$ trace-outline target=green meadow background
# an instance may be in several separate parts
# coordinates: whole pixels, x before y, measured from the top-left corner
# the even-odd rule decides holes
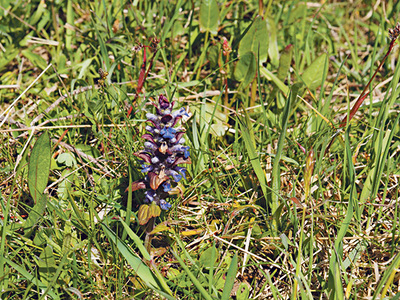
[[[399,106],[399,45],[390,48],[389,29],[395,27],[399,18],[400,1],[219,1],[215,0],[103,1],[20,1],[0,0],[0,299],[400,299],[399,209],[400,145]],[[169,198],[172,208],[156,217],[154,229],[149,233],[139,222],[138,210],[144,199],[143,191],[126,191],[132,182],[143,178],[139,161],[133,154],[143,147],[148,104],[162,94],[175,102],[175,110],[185,106],[191,117],[181,120],[191,157],[187,178],[180,183],[182,194]],[[352,109],[363,94],[367,95],[358,109]]]

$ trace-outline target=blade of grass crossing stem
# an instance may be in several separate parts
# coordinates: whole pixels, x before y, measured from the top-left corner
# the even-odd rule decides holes
[[[131,213],[132,209],[132,205],[133,193],[131,188],[129,188],[128,192],[128,196],[126,210],[127,211],[125,221],[128,228],[129,228]],[[127,186],[131,187],[132,185],[132,172],[130,164],[128,165],[129,175],[129,185]],[[125,240],[128,232],[127,231],[126,227],[124,226],[125,229],[122,235],[121,239],[124,240]]]
[[[200,145],[201,145],[199,137],[200,136],[199,129],[197,125],[197,116],[199,120],[200,125],[202,121],[200,117],[199,118],[197,113],[196,111],[193,115],[192,129],[193,143],[194,149],[197,149],[198,152],[196,156],[197,156],[196,163],[194,166],[194,174],[198,174],[202,172],[205,168],[205,165],[203,153],[202,149]]]
[[[388,289],[392,283],[395,275],[396,274],[400,264],[400,253],[398,253],[395,258],[391,264],[385,271],[376,289],[376,291],[374,295],[373,296],[372,300],[376,299],[378,296],[380,300],[381,299],[384,299],[386,295]],[[382,289],[382,292],[381,297],[379,297],[379,296]]]
[[[105,66],[106,70],[109,70],[110,68],[110,63],[106,46],[103,40],[102,36],[98,30],[96,25],[94,22],[94,20],[92,20],[94,28],[95,29],[98,41],[99,41],[100,47],[101,56],[104,62],[105,62]],[[145,48],[144,51],[146,51]]]
[[[400,298],[400,292],[398,293],[392,298],[390,299],[393,300],[399,300]]]
[[[217,100],[215,104],[214,109],[208,122],[204,116],[207,114],[207,105],[206,100],[204,97],[201,105],[199,121],[200,125],[199,124],[200,130],[200,147],[199,149],[201,150],[200,154],[203,159],[204,164],[207,164],[208,160],[206,154],[207,152],[208,154],[208,140],[210,132],[212,123],[219,103],[223,93],[220,93],[220,95]]]
[[[313,297],[310,286],[307,279],[301,271],[300,276],[300,278],[304,287],[304,292],[302,289],[301,291],[302,295],[302,299],[313,299]],[[304,293],[306,292],[307,294]]]
[[[177,234],[174,234],[174,236],[175,240],[181,249],[182,253],[184,254],[187,261],[191,263],[189,264],[194,267],[198,273],[197,272],[198,276],[196,277],[202,276],[202,282],[206,282],[207,280],[206,276],[196,262],[190,255],[186,249],[185,246],[182,241]],[[213,290],[214,294],[218,294],[218,292],[214,285],[213,284],[210,288]]]
[[[189,269],[187,266],[187,264],[181,259],[179,255],[172,250],[171,251],[175,258],[181,266],[194,285],[201,294],[203,297],[203,299],[209,300],[213,300],[213,297],[209,294],[207,292],[202,285],[202,284],[196,277]]]
[[[207,125],[208,125],[208,127],[205,135],[204,138],[202,137],[203,142],[208,145],[208,138],[210,135],[210,131],[212,128],[211,126],[217,110],[217,108],[223,94],[223,92],[221,92],[214,106],[213,112],[212,112],[210,120]],[[215,177],[214,178],[214,185],[217,195],[218,199],[221,199],[223,202],[223,199],[222,194],[221,194],[219,185],[217,184],[218,180],[216,177],[217,172],[215,172],[214,167],[212,164],[210,166],[212,171],[211,176]],[[208,150],[208,148],[204,150]]]
[[[260,70],[260,74],[262,75],[269,80],[271,80],[279,89],[286,97],[288,95],[290,91],[283,81],[282,81],[275,75],[270,71],[264,67],[261,67]]]
[[[288,120],[290,113],[291,103],[295,101],[297,97],[299,90],[303,83],[297,83],[292,86],[290,94],[287,98],[283,112],[282,119],[281,132],[278,141],[276,153],[273,161],[272,178],[271,204],[271,213],[274,214],[277,209],[279,205],[280,176],[280,160],[282,153],[284,145],[286,134]]]
[[[162,276],[160,277],[155,275],[152,271],[140,258],[135,255],[132,251],[123,241],[118,238],[115,233],[104,224],[101,224],[104,232],[109,239],[114,242],[120,253],[124,257],[135,272],[143,281],[148,287],[160,294],[169,299],[176,299],[171,296],[173,295],[171,291]]]
[[[211,256],[211,260],[209,272],[209,292],[212,293],[213,284],[214,272],[214,265],[216,261],[216,256],[217,250],[215,244],[215,239],[213,242]]]
[[[59,276],[64,269],[64,265],[66,264],[68,257],[69,251],[65,251],[63,256],[59,265],[54,275],[53,274],[53,278],[49,285],[48,285],[46,289],[39,299],[41,300],[43,299],[47,299],[46,296],[46,295],[50,293],[52,287],[56,286],[56,282]]]
[[[223,291],[221,298],[221,300],[228,300],[232,291],[236,276],[238,268],[238,263],[237,265],[238,260],[237,253],[235,253],[234,257],[233,257],[229,268],[227,273]]]
[[[264,199],[261,205],[264,209],[267,209],[267,205],[265,201],[266,201],[268,195],[267,190],[267,186],[266,175],[264,171],[261,166],[261,162],[257,153],[255,145],[256,145],[252,124],[248,115],[244,109],[245,120],[239,119],[241,131],[245,146],[252,166],[259,182],[264,195]]]
[[[331,292],[332,299],[344,299],[344,294],[340,270],[341,258],[342,260],[343,246],[342,241],[347,232],[349,226],[354,212],[354,203],[357,199],[354,194],[355,190],[355,172],[352,160],[352,155],[349,138],[350,127],[348,127],[346,131],[345,138],[345,151],[347,166],[349,177],[350,190],[348,206],[346,216],[341,225],[337,236],[335,241],[334,248],[331,253],[329,271],[328,288]]]
[[[282,299],[284,299],[282,295],[280,294],[278,289],[275,286],[272,281],[271,276],[267,270],[265,270],[265,277],[266,277],[273,296],[275,300]]]
[[[144,259],[148,260],[152,259],[151,258],[144,245],[142,241],[132,230],[122,219],[120,219],[121,222],[125,230],[131,239],[132,239],[142,255]]]
[[[30,273],[25,269],[21,266],[15,263],[7,258],[4,258],[4,261],[15,270],[29,282],[33,284],[39,288],[37,289],[46,289],[48,285],[42,282],[36,277]],[[60,297],[52,291],[49,291],[48,294],[54,299],[60,299]]]

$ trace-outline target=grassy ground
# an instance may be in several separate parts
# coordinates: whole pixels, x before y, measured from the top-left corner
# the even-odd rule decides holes
[[[388,30],[396,25],[400,4],[396,1],[315,1],[130,1],[4,1],[0,2],[0,162],[1,208],[0,275],[1,299],[230,299],[400,299],[398,202],[400,168],[399,83],[398,46],[394,46],[382,67],[378,68],[390,46]],[[138,213],[145,193],[126,189],[144,176],[135,153],[143,147],[147,112],[161,93],[176,102],[175,109],[186,108],[190,116],[181,120],[192,163],[187,165],[187,177],[179,185],[180,193],[170,198],[171,208],[147,219]],[[351,111],[365,89],[367,95],[352,119]]]

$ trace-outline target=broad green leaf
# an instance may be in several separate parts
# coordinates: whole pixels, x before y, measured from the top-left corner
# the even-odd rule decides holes
[[[35,226],[40,219],[43,215],[44,214],[47,203],[47,195],[41,195],[41,196],[36,203],[32,209],[30,210],[29,215],[24,225],[24,229],[28,230],[30,233],[30,229]]]
[[[238,260],[237,254],[236,252],[231,262],[230,266],[228,270],[224,287],[223,292],[221,298],[221,300],[228,300],[234,284],[238,267],[238,264],[237,266]]]
[[[16,57],[19,53],[19,49],[14,49],[14,47],[11,43],[2,54],[0,57],[0,70]],[[4,74],[4,70],[2,70],[3,75]]]
[[[59,199],[67,199],[69,189],[70,190],[71,190],[72,184],[72,182],[74,182],[76,174],[71,172],[72,171],[68,169],[64,169],[61,174],[61,178],[66,178],[63,180],[58,184],[57,193]]]
[[[279,66],[277,74],[277,78],[282,81],[284,81],[288,75],[288,72],[290,68],[292,61],[293,53],[293,49],[294,49],[293,45],[288,45],[282,52],[280,57]]]
[[[95,158],[99,157],[101,155],[98,149],[95,148],[90,146],[91,145],[82,144],[78,144],[76,147],[76,149],[80,150],[86,154],[91,156]]]
[[[256,75],[257,68],[256,65],[256,58],[253,52],[247,52],[247,53],[240,57],[240,59],[236,65],[234,73],[234,76],[236,80],[243,82],[243,86],[246,87],[249,85]]]
[[[211,125],[211,128],[210,133],[211,133],[215,136],[220,137],[224,136],[228,129],[228,126],[224,123],[217,121],[215,123]]]
[[[310,90],[314,90],[322,84],[324,79],[326,78],[326,75],[328,71],[328,57],[326,53],[324,53],[311,63],[311,64],[303,73],[301,77],[303,81]]]
[[[253,53],[258,59],[259,63],[264,62],[267,58],[268,54],[269,36],[267,29],[266,22],[261,16],[257,16],[251,27],[240,42],[239,49],[238,51],[240,60],[242,56],[249,52],[253,52]]]
[[[218,34],[218,28],[219,10],[218,5],[216,0],[203,0],[200,7],[200,28],[202,32],[207,31],[214,35]]]
[[[51,145],[49,136],[47,132],[44,132],[37,140],[32,150],[29,161],[28,168],[28,185],[30,193],[36,204],[38,200],[39,200],[47,185],[49,175],[50,171],[51,159]]]
[[[269,39],[268,54],[270,58],[271,63],[274,67],[278,67],[279,63],[279,54],[277,36],[277,30],[276,25],[273,18],[268,17],[266,20],[267,27],[269,34]]]
[[[40,255],[38,262],[39,271],[40,277],[45,283],[51,282],[56,271],[57,267],[52,248],[48,245],[43,250]]]
[[[174,25],[173,23],[171,34],[173,35],[172,38],[176,38],[177,36],[181,36],[185,34],[185,30],[181,21],[177,20],[175,20]]]
[[[248,300],[249,298],[249,289],[246,283],[244,282],[242,282],[239,286],[238,290],[236,292],[236,299],[239,300]]]
[[[226,122],[228,119],[228,115],[224,113],[224,112],[217,108],[216,108],[214,103],[207,103],[209,102],[205,103],[200,106],[196,104],[190,106],[190,110],[197,113],[197,114],[201,115],[201,120],[206,122],[207,123],[214,122],[212,121]],[[215,100],[214,97],[213,100]]]
[[[46,69],[47,65],[47,62],[41,56],[37,54],[32,52],[33,48],[29,49],[26,49],[22,51],[21,50],[21,54],[27,58],[33,65],[43,70]]]
[[[203,132],[202,138],[208,138],[208,133],[218,137],[223,136],[226,132],[228,128],[227,123],[228,115],[219,109],[219,106],[217,106],[213,103],[203,103],[199,108],[199,105],[194,105],[190,106],[190,110],[197,113],[200,117],[199,121],[200,125],[203,124],[203,127],[208,125],[208,130]],[[219,101],[217,97],[214,97],[212,100]]]
[[[212,46],[208,47],[207,55],[207,59],[210,61],[210,65],[212,68],[216,68],[218,67],[218,63],[220,48],[216,45],[210,45]]]
[[[303,18],[304,16],[307,12],[307,6],[304,4],[300,4],[290,12],[290,15],[287,21],[288,24],[292,24],[293,23],[299,19]]]
[[[76,166],[77,164],[75,158],[69,153],[60,153],[62,154],[58,155],[56,160],[58,164],[63,164],[68,167]]]
[[[214,256],[215,257],[219,256],[218,255],[218,253],[215,247],[216,246],[210,246],[209,248],[204,251],[201,255],[199,259],[199,263],[202,267],[207,269],[215,267],[214,266],[215,261],[212,261],[210,258]]]

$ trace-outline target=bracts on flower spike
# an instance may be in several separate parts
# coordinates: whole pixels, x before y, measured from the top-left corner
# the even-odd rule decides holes
[[[140,159],[142,168],[141,172],[145,174],[144,179],[132,183],[132,192],[141,189],[146,189],[144,202],[151,205],[141,205],[138,213],[140,224],[145,225],[151,217],[156,217],[160,214],[161,209],[168,210],[172,205],[165,200],[171,195],[180,194],[184,193],[177,183],[183,178],[186,178],[186,168],[179,166],[181,164],[191,164],[189,146],[184,146],[185,140],[183,137],[185,130],[181,126],[174,127],[183,116],[189,116],[184,108],[173,112],[172,111],[175,102],[170,102],[164,95],[160,95],[158,99],[158,103],[151,103],[155,106],[156,114],[150,113],[146,114],[148,124],[146,128],[147,133],[141,137],[145,140],[144,149],[133,154]]]

